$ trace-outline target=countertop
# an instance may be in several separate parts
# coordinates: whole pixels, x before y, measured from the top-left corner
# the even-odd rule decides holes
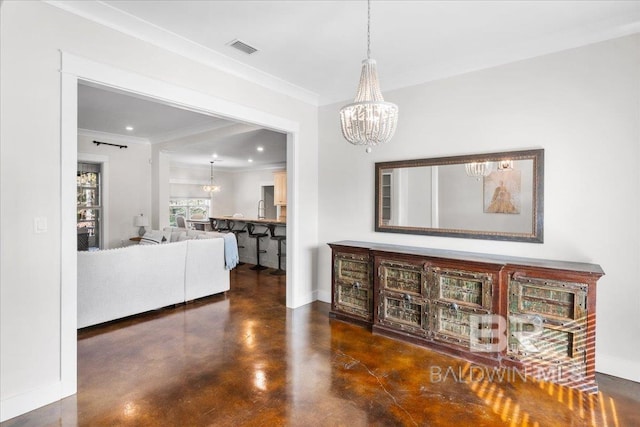
[[[279,220],[275,219],[261,219],[244,217],[240,218],[235,218],[232,216],[222,216],[218,217],[212,217],[213,219],[220,220],[230,220],[238,222],[247,222],[258,223],[269,224],[286,225],[286,221]]]

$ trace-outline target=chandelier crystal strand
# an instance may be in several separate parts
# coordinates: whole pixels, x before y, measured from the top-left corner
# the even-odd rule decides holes
[[[344,138],[353,145],[367,145],[366,152],[370,152],[372,147],[390,140],[393,136],[397,126],[398,108],[395,104],[384,101],[379,85],[376,67],[376,61],[370,58],[370,0],[368,2],[367,51],[367,59],[363,60],[359,84],[354,102],[343,107],[340,112],[341,128]]]

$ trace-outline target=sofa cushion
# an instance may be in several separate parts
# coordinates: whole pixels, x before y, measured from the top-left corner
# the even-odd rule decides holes
[[[186,232],[182,232],[178,237],[178,242],[181,242],[192,239],[193,238],[188,237]]]
[[[199,235],[202,235],[206,232],[199,230],[192,230],[190,229],[186,231],[187,235],[187,237],[194,239],[198,238]]]
[[[146,232],[139,242],[140,245],[151,245],[164,243],[168,242],[168,240],[162,231],[156,230],[151,230]]]
[[[172,242],[176,242],[180,241],[179,237],[184,234],[186,237],[186,230],[184,229],[172,227],[166,227],[162,230],[170,233],[170,236],[169,241]]]

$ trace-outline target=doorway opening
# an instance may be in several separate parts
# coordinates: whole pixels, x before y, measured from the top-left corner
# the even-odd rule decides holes
[[[61,287],[60,310],[60,399],[77,392],[77,250],[76,237],[77,215],[77,199],[76,188],[72,187],[77,171],[78,151],[77,103],[78,83],[84,81],[155,99],[171,105],[258,126],[285,134],[287,150],[287,168],[289,172],[289,218],[295,218],[299,209],[295,189],[300,154],[296,151],[300,126],[297,122],[262,111],[159,80],[109,66],[65,52],[61,52],[61,178],[61,239],[60,258],[61,270],[60,279]],[[301,286],[306,282],[300,278],[305,261],[297,256],[299,226],[295,220],[287,223],[288,235],[286,251],[289,255],[288,272],[286,279],[286,306],[293,308],[306,303],[308,296]],[[157,186],[152,189],[157,193]]]

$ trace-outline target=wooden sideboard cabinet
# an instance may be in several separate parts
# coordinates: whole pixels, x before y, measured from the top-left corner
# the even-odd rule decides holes
[[[407,341],[490,366],[518,368],[520,374],[591,392],[596,391],[595,374],[595,289],[597,280],[604,274],[599,265],[508,257],[352,241],[331,242],[333,269],[331,317],[364,325],[375,333]]]

